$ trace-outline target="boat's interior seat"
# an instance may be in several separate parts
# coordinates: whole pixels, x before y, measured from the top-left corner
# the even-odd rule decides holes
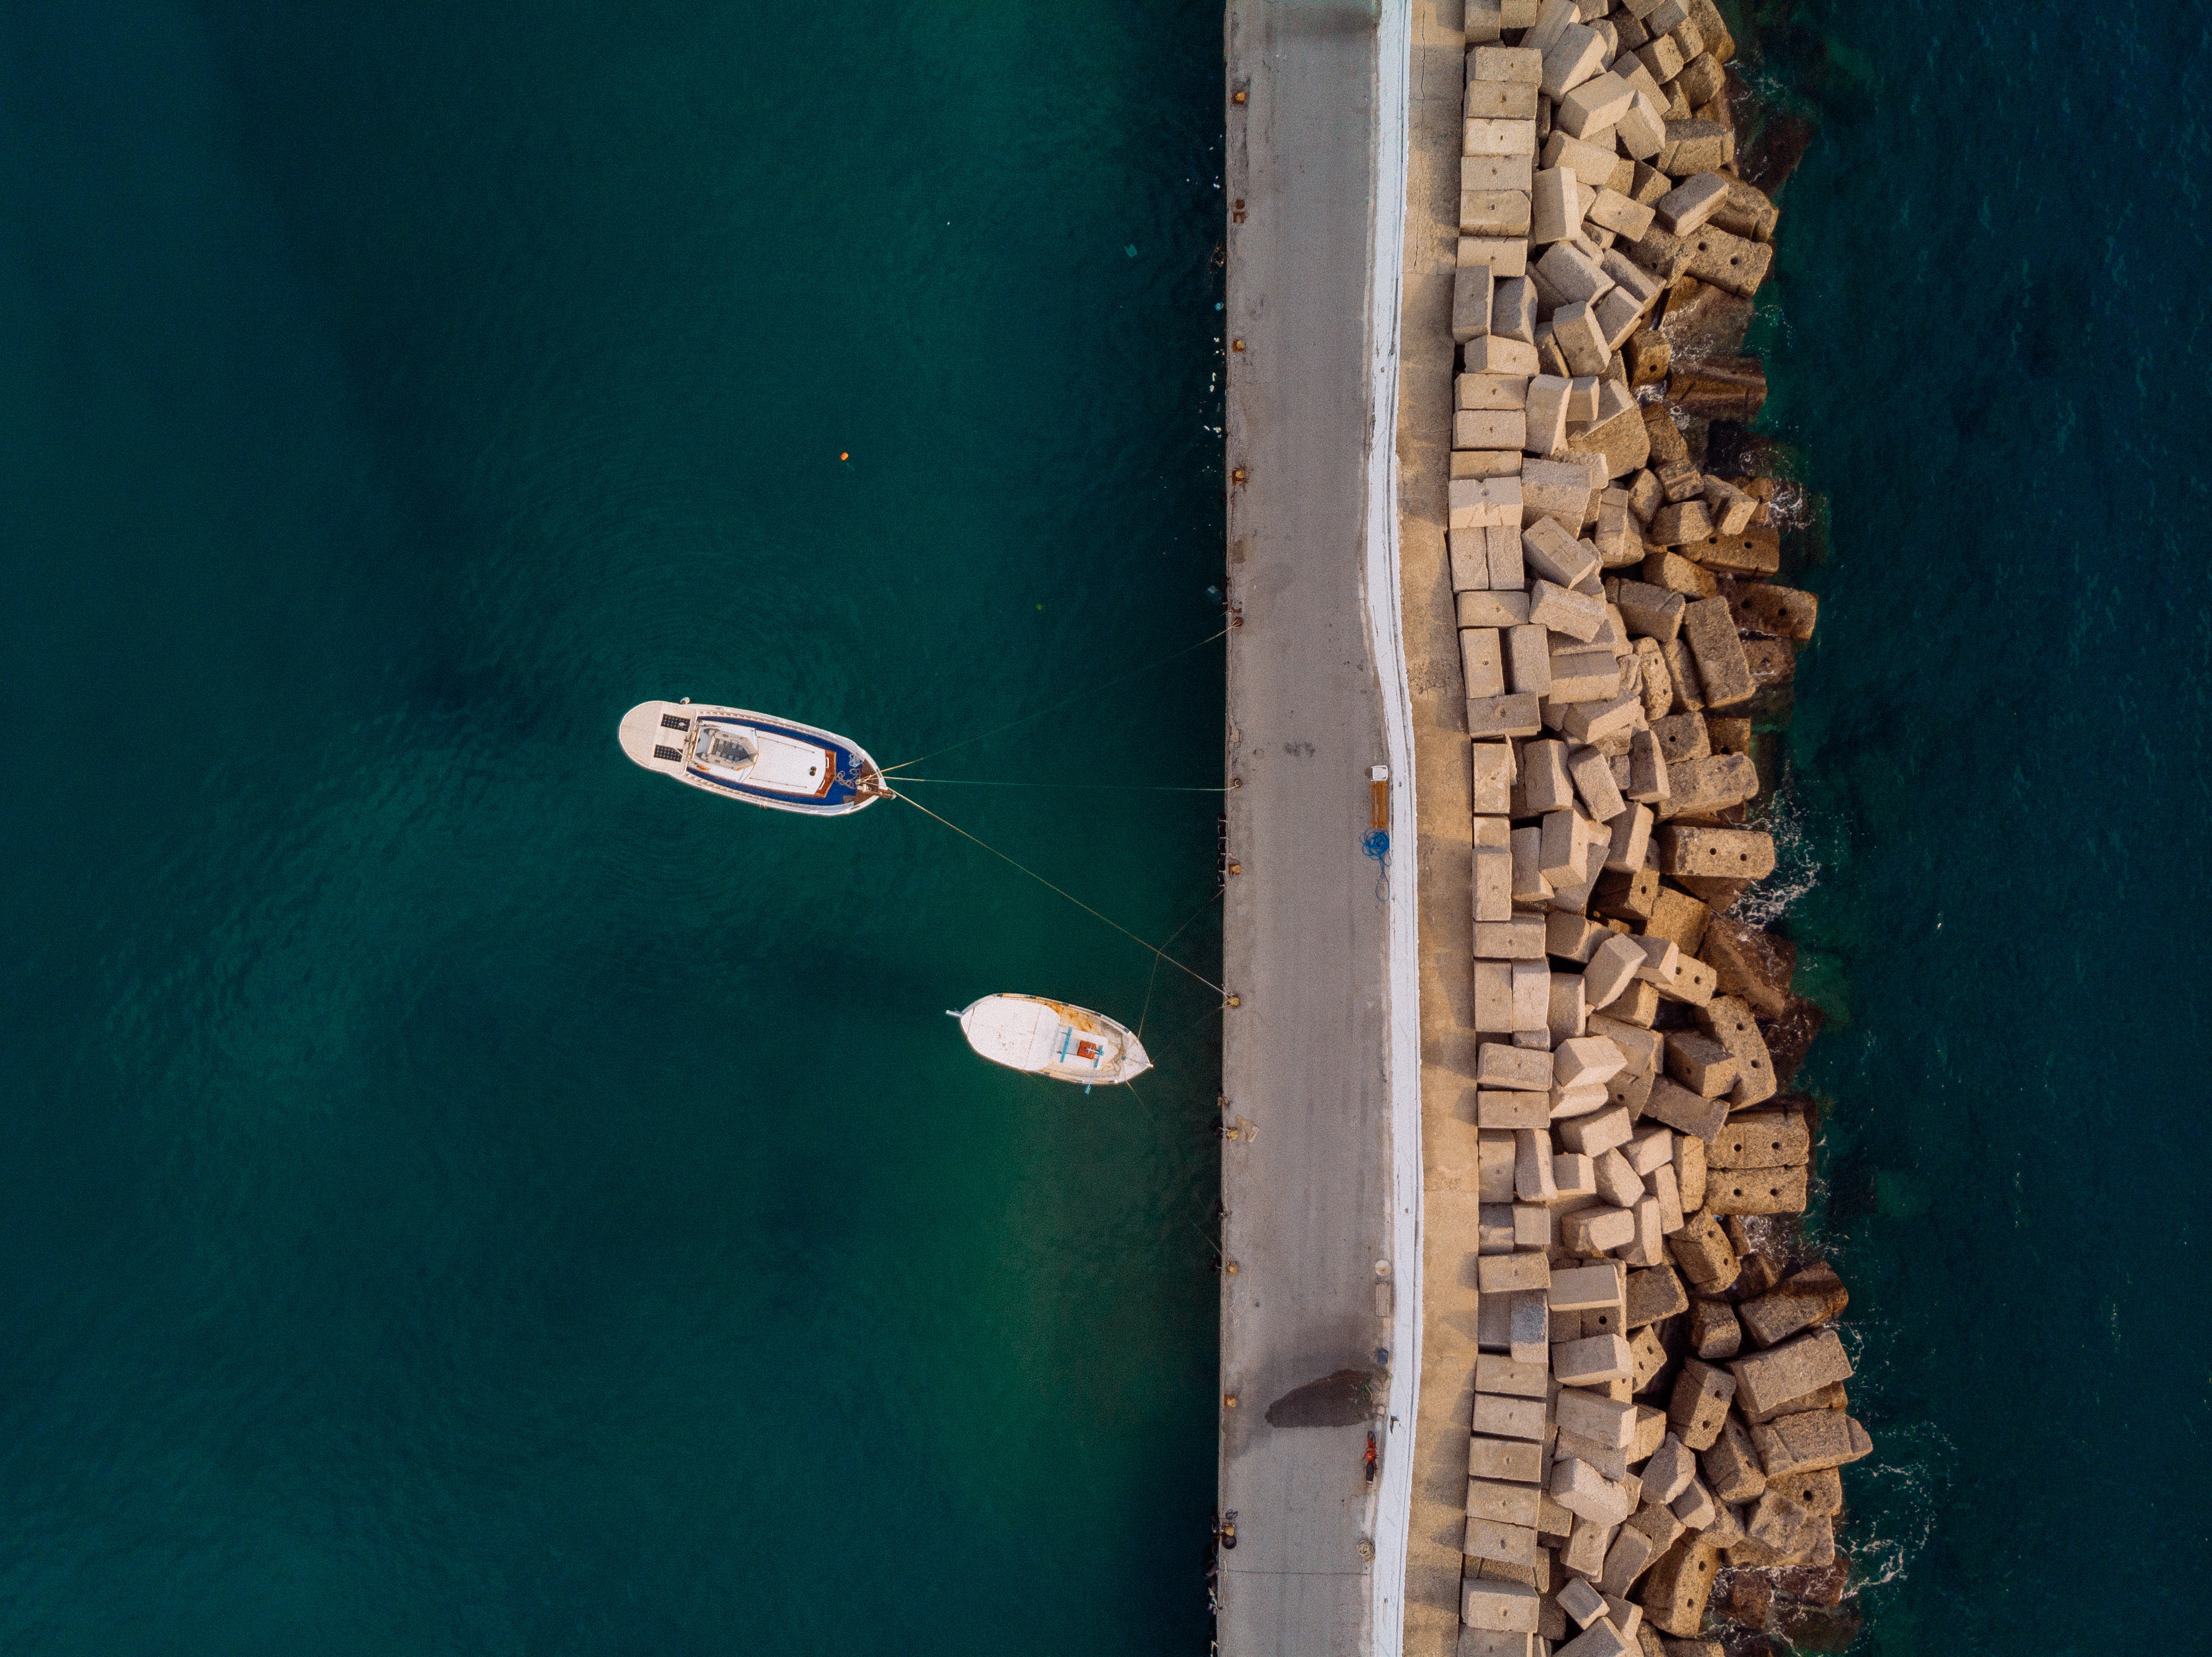
[[[707,763],[732,769],[740,769],[751,764],[757,757],[755,747],[741,733],[724,728],[709,726],[702,728],[696,746],[699,757]]]

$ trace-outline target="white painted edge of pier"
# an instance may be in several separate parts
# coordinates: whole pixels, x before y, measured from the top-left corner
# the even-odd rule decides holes
[[[1376,25],[1373,197],[1370,212],[1369,302],[1370,418],[1367,436],[1367,515],[1364,580],[1367,618],[1379,685],[1390,772],[1390,868],[1386,935],[1386,1083],[1390,1105],[1392,1317],[1387,1417],[1375,1508],[1369,1650],[1376,1657],[1401,1657],[1420,1348],[1422,1175],[1418,928],[1419,856],[1411,701],[1401,626],[1396,429],[1409,136],[1412,0],[1380,0]]]

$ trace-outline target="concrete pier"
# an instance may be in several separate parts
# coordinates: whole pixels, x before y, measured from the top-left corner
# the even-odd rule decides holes
[[[1220,1650],[1229,1657],[1286,1657],[1368,1651],[1374,1493],[1362,1466],[1372,1414],[1290,1404],[1267,1416],[1290,1393],[1346,1370],[1379,1371],[1390,1325],[1378,1312],[1376,1262],[1390,1254],[1390,1154],[1383,1001],[1386,934],[1380,867],[1361,850],[1370,824],[1370,767],[1386,761],[1380,690],[1365,618],[1363,570],[1370,405],[1368,298],[1376,58],[1374,14],[1358,6],[1243,0],[1227,9],[1227,350],[1228,575],[1233,618],[1228,652],[1229,854],[1243,871],[1228,879],[1224,981],[1241,1002],[1224,1016],[1224,1255],[1237,1270],[1223,1279],[1220,1507],[1237,1514],[1237,1548],[1220,1554]]]

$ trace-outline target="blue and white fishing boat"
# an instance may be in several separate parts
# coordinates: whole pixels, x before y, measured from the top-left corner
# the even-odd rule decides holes
[[[876,762],[851,740],[808,725],[742,709],[684,702],[650,701],[635,706],[622,719],[617,734],[623,752],[637,765],[707,792],[773,809],[822,816],[849,814],[890,794]]]
[[[1138,1036],[1111,1018],[1067,1003],[1020,994],[999,994],[980,999],[955,1014],[971,1048],[988,1061],[1024,1072],[1089,1086],[1127,1082],[1152,1067]]]

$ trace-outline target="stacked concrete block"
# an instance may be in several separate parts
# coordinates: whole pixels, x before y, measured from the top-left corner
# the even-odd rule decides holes
[[[1796,1058],[1789,947],[1729,911],[1777,862],[1753,729],[1787,692],[1792,651],[1811,637],[1818,598],[1782,584],[1777,484],[1707,466],[1709,421],[1736,417],[1727,388],[1764,377],[1668,344],[1675,310],[1755,295],[1771,266],[1774,204],[1736,174],[1734,125],[1722,87],[1735,45],[1709,0],[1470,0],[1451,330],[1457,356],[1449,487],[1449,564],[1470,738],[1474,1120],[1464,1177],[1480,1187],[1480,1256],[1468,1266],[1478,1331],[1465,1530],[1462,1651],[1612,1657],[1696,1636],[1716,1573],[1830,1561],[1844,1466],[1868,1452],[1867,1435],[1844,1411],[1849,1360],[1832,1326],[1848,1297],[1825,1265],[1784,1266],[1778,1228],[1810,1199],[1814,1141],[1804,1100],[1782,1092]]]

